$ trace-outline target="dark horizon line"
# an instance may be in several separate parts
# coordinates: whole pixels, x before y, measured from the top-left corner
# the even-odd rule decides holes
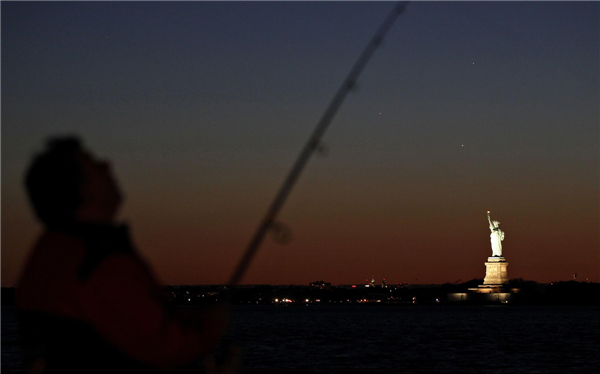
[[[160,287],[229,287],[233,288],[250,287],[270,286],[277,287],[310,287],[310,284],[272,284],[264,283],[231,285],[223,283],[216,283],[212,284],[161,284]],[[456,282],[434,283],[410,283],[406,282],[400,283],[389,283],[388,286],[402,285],[415,286],[433,286],[456,285],[460,285],[471,282],[478,281],[483,282],[483,278],[476,278],[460,283]],[[598,282],[591,280],[582,281],[573,279],[571,280],[563,280],[548,282],[540,282],[532,280],[524,280],[519,278],[509,280],[526,283],[531,282],[542,285],[551,285],[557,283],[575,282],[580,283],[600,284],[600,282]],[[358,283],[354,284],[331,284],[330,287],[339,287],[366,286],[362,283]],[[2,289],[16,289],[16,286],[1,286]],[[382,287],[382,284],[376,284],[375,287]]]

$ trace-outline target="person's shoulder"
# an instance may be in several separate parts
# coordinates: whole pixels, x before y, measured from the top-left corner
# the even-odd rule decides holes
[[[100,267],[108,268],[125,269],[141,268],[145,266],[142,260],[134,253],[113,253],[107,255],[99,266]]]
[[[77,271],[85,255],[85,246],[78,238],[58,232],[47,231],[42,234],[34,246],[22,271],[17,286],[17,304],[20,309],[50,311],[63,313],[70,308],[69,298],[71,298],[77,287]]]
[[[36,245],[36,248],[49,249],[53,249],[65,251],[66,250],[85,250],[85,246],[83,242],[79,237],[60,231],[45,231],[40,237]]]
[[[144,261],[135,253],[114,253],[105,257],[95,270],[91,276],[94,280],[106,279],[110,279],[114,281],[141,281],[145,283],[154,283],[154,277],[150,269]]]
[[[40,267],[44,268],[48,267],[57,268],[68,263],[75,266],[75,263],[80,262],[86,253],[86,249],[82,240],[77,237],[58,231],[46,231],[42,233],[33,246],[29,255],[29,259],[25,268],[34,267],[37,271]]]

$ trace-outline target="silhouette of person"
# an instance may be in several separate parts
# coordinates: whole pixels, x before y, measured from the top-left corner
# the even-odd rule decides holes
[[[168,309],[160,287],[150,269],[138,255],[129,238],[127,226],[115,223],[115,216],[121,204],[122,197],[108,163],[94,158],[75,137],[50,139],[45,151],[35,157],[26,175],[26,189],[37,216],[46,229],[35,244],[18,283],[16,295],[20,326],[27,349],[30,372],[55,373],[163,372],[197,370],[199,360],[216,345],[226,328],[230,310],[225,306],[214,306],[203,312],[176,314]]]

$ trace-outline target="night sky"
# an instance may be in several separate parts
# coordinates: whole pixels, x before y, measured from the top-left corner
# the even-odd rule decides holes
[[[510,277],[545,282],[571,279],[600,281],[600,137],[599,130],[600,2],[414,2],[408,6],[373,57],[323,139],[329,155],[311,159],[279,217],[293,232],[292,242],[284,247],[267,238],[242,283],[303,284],[319,280],[350,285],[374,277],[379,282],[440,283],[484,277],[491,250],[486,210],[507,234],[502,246]],[[389,2],[179,2],[103,2],[13,3],[1,2],[2,153],[2,286],[14,286],[32,244],[41,231],[24,194],[23,177],[31,158],[52,134],[77,134],[96,155],[110,160],[126,198],[118,220],[129,223],[137,247],[165,284],[208,284],[225,283],[301,148],[357,58],[394,4]]]

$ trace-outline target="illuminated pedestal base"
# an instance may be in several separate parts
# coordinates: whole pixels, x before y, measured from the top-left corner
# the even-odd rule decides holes
[[[486,268],[486,274],[483,285],[478,286],[480,287],[500,287],[508,282],[507,269],[508,264],[504,257],[488,257],[488,261],[485,262]]]
[[[486,275],[483,284],[475,288],[469,288],[467,292],[459,293],[449,293],[447,296],[447,302],[464,302],[485,304],[504,303],[511,301],[514,294],[520,293],[520,290],[516,288],[508,288],[508,284],[509,280],[507,274],[507,268],[508,264],[504,257],[488,257],[488,261],[485,262],[486,268]]]

